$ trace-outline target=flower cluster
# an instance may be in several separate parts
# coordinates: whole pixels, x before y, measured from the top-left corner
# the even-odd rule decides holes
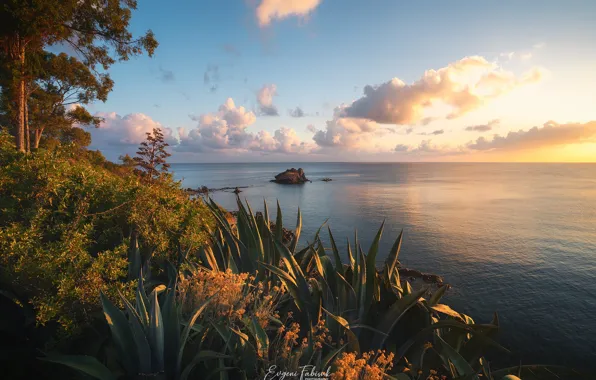
[[[385,355],[385,351],[380,350],[376,353],[372,352],[363,353],[360,359],[355,353],[343,353],[334,363],[337,369],[332,375],[332,379],[339,380],[381,380],[385,378],[385,374],[393,367],[393,363],[394,354]]]

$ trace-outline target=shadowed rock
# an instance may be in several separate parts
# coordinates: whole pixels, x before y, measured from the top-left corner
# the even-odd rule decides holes
[[[310,182],[306,177],[304,172],[302,168],[297,169],[291,168],[275,176],[274,182],[281,184],[302,184],[308,181]]]

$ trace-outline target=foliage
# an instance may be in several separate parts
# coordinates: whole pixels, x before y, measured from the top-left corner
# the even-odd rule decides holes
[[[42,150],[28,156],[21,155],[7,142],[3,142],[0,157],[4,162],[0,176],[0,264],[6,268],[14,284],[24,293],[35,308],[37,321],[40,325],[56,319],[66,331],[71,331],[82,322],[88,322],[99,305],[98,290],[114,298],[119,291],[129,295],[137,277],[128,279],[130,244],[134,240],[141,255],[148,258],[153,256],[155,262],[175,258],[179,249],[201,246],[207,239],[206,229],[211,222],[209,213],[201,203],[189,199],[174,181],[168,179],[148,185],[141,182],[127,170],[108,164],[98,152],[81,152],[60,148],[52,151]],[[6,133],[0,133],[0,141],[6,140]]]
[[[524,367],[492,371],[482,354],[486,346],[501,348],[492,338],[499,326],[496,314],[491,323],[481,324],[439,302],[448,287],[440,287],[430,294],[427,288],[415,289],[406,281],[399,278],[398,258],[403,236],[397,238],[382,268],[375,268],[382,226],[367,253],[363,252],[357,238],[346,253],[347,263],[343,263],[330,230],[331,249],[324,248],[317,231],[312,243],[298,250],[302,218],[299,212],[294,241],[282,244],[282,214],[278,206],[275,229],[271,231],[266,204],[262,215],[255,216],[248,205],[240,202],[237,223],[229,223],[224,211],[211,201],[210,206],[218,225],[207,246],[188,252],[179,252],[179,273],[169,264],[167,280],[151,284],[153,301],[144,299],[142,291],[136,292],[136,309],[126,302],[127,318],[113,305],[103,304],[117,349],[117,364],[105,360],[86,367],[85,373],[93,375],[89,369],[107,374],[138,373],[143,357],[148,358],[141,373],[164,379],[206,378],[217,375],[231,379],[264,378],[272,370],[301,373],[305,368],[321,372],[331,371],[333,379],[501,379],[515,374],[524,379],[544,379],[573,374],[574,378],[582,378],[578,373],[550,367]],[[151,303],[160,306],[163,319],[163,341],[172,340],[171,347],[178,347],[185,341],[185,348],[168,350],[183,366],[168,366],[165,356],[161,367],[161,334],[157,341],[142,307]],[[193,317],[190,322],[173,325],[166,322],[167,309],[177,316]],[[69,357],[54,360],[77,369],[80,363]],[[181,334],[182,329],[188,329],[189,335]]]
[[[84,103],[94,98],[105,100],[105,96],[112,86],[108,74],[98,72],[98,65],[105,71],[117,60],[126,60],[145,51],[151,56],[158,45],[150,29],[145,35],[135,39],[129,30],[131,14],[138,4],[135,0],[105,2],[101,0],[57,0],[39,1],[5,0],[0,8],[0,68],[6,75],[2,87],[8,90],[6,94],[8,100],[1,103],[12,107],[17,149],[23,152],[30,149],[24,138],[28,135],[27,106],[30,93],[27,88],[44,78],[43,71],[39,71],[34,59],[44,55],[44,50],[49,46],[62,44],[72,48],[81,61],[64,56],[58,56],[51,60],[58,71],[53,71],[50,76],[58,78],[61,70],[72,75],[66,81],[79,89],[77,97]],[[55,100],[50,100],[45,96],[39,107],[46,108],[51,104],[56,104],[56,87],[46,87],[43,92]],[[63,92],[61,105],[65,106],[66,101]],[[35,113],[36,118],[42,114]]]
[[[143,175],[146,178],[150,181],[157,179],[168,171],[170,165],[166,163],[166,159],[172,155],[165,150],[170,145],[165,142],[164,136],[160,129],[154,128],[152,133],[146,132],[146,140],[141,143],[137,155],[133,159]]]

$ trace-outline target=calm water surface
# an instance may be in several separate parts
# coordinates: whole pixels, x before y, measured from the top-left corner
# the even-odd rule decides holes
[[[309,239],[327,218],[337,240],[352,239],[356,227],[364,249],[368,247],[382,221],[386,221],[379,260],[382,261],[401,229],[406,232],[400,260],[406,266],[442,275],[453,286],[446,299],[454,308],[471,316],[478,322],[489,322],[494,311],[498,312],[502,324],[501,343],[513,351],[512,362],[560,364],[596,368],[596,225],[596,164],[435,164],[425,163],[403,164],[299,163],[313,182],[303,185],[286,186],[268,182],[274,175],[286,169],[290,164],[252,164],[172,164],[176,178],[182,180],[185,187],[252,186],[241,193],[255,210],[261,210],[264,198],[272,209],[278,199],[284,213],[284,225],[295,225],[296,210],[299,206],[303,215],[303,239]],[[211,196],[226,209],[237,209],[233,193],[217,192]],[[332,182],[320,182],[323,177],[332,177]]]

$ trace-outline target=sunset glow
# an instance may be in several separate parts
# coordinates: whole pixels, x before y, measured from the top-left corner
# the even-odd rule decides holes
[[[540,2],[541,12],[535,12],[533,5],[511,1],[488,4],[404,3],[386,0],[377,2],[303,0],[292,2],[264,0],[221,5],[196,3],[171,10],[175,25],[160,18],[159,2],[142,2],[136,23],[151,26],[160,37],[160,50],[152,60],[137,60],[113,68],[112,74],[117,84],[107,103],[97,103],[92,107],[98,115],[112,115],[93,133],[93,145],[112,158],[135,147],[156,124],[166,131],[176,162],[255,161],[270,159],[281,161],[543,161],[596,162],[596,129],[589,122],[596,120],[596,50],[594,46],[596,31],[588,15],[596,12],[594,3],[582,0],[562,7],[555,1]],[[535,127],[541,129],[547,123],[558,126],[578,125],[573,131],[554,130],[525,135]]]

